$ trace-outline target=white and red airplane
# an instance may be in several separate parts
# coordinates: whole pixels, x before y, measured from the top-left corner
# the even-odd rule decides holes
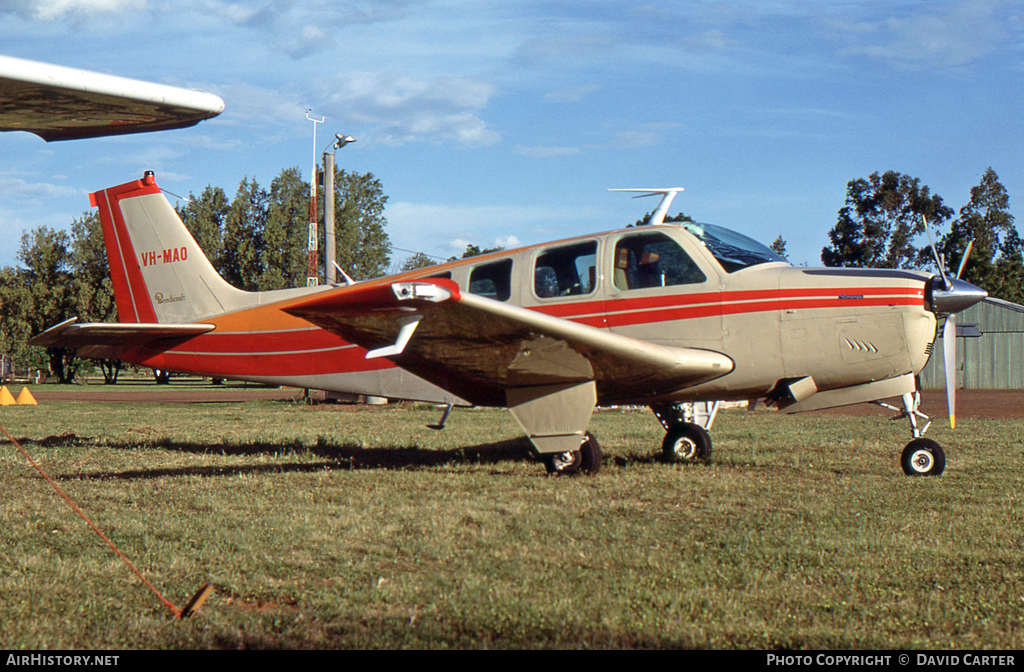
[[[949,316],[985,298],[985,291],[954,278],[915,271],[792,267],[766,247],[734,231],[701,223],[665,224],[662,219],[678,189],[637,190],[664,197],[648,224],[475,257],[355,284],[250,293],[232,287],[218,275],[149,174],[145,178],[91,194],[92,205],[99,207],[120,322],[81,324],[71,319],[33,338],[34,345],[78,348],[82,356],[115,359],[155,368],[227,378],[388,397],[509,408],[551,473],[595,473],[601,466],[601,447],[585,429],[596,405],[648,404],[667,430],[661,449],[671,459],[709,459],[709,419],[695,423],[685,403],[761,399],[791,413],[900,397],[914,437],[902,451],[902,468],[908,475],[939,475],[946,464],[942,446],[922,436],[915,378],[931,355],[938,319]]]

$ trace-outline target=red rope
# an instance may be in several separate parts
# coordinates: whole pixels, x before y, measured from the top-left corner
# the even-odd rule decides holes
[[[182,618],[182,611],[164,597],[156,587],[142,574],[119,548],[103,533],[59,486],[56,482],[49,477],[42,468],[8,432],[4,427],[0,425],[0,430],[25,458],[30,464],[58,493],[89,526],[127,565],[173,614],[175,618]]]

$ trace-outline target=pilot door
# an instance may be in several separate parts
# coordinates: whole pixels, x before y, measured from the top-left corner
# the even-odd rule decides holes
[[[613,332],[669,346],[704,348],[719,351],[722,346],[719,276],[694,250],[687,250],[686,241],[678,240],[666,229],[650,230],[639,229],[606,239],[605,280],[605,322]]]

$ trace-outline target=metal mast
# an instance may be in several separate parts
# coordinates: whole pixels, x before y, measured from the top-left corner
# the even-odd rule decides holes
[[[317,151],[316,138],[317,124],[325,122],[325,117],[318,119],[312,118],[309,114],[311,110],[306,109],[306,119],[314,123],[311,182],[309,229],[307,271],[307,287],[319,285],[319,272],[317,214]]]

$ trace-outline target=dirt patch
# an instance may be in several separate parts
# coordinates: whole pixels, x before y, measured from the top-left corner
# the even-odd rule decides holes
[[[956,396],[956,409],[958,418],[1024,418],[1024,390],[958,390]],[[947,416],[945,390],[925,390],[922,394],[921,411],[930,417],[938,418]],[[851,415],[892,415],[891,411],[872,404],[858,404],[851,406],[815,412],[820,413]],[[900,400],[888,400],[891,405],[901,407]]]
[[[116,386],[105,386],[100,388],[80,391],[48,391],[38,388],[32,392],[38,402],[53,401],[76,401],[100,403],[119,403],[134,402],[157,403],[195,403],[240,402],[256,400],[301,400],[303,395],[303,390],[293,388],[217,389],[177,389],[155,385],[147,388],[127,387],[120,389]],[[318,399],[324,398],[322,391]]]
[[[303,390],[292,388],[268,389],[264,388],[227,390],[209,389],[178,389],[153,386],[145,389],[133,388],[118,389],[113,386],[99,390],[73,391],[47,391],[38,388],[33,393],[38,401],[75,401],[120,403],[133,402],[160,403],[195,403],[240,402],[255,400],[297,401],[303,398]],[[957,415],[961,418],[1024,418],[1024,390],[958,390],[957,395]],[[947,413],[944,390],[927,390],[922,393],[921,411],[932,417],[945,417]],[[852,415],[892,414],[892,411],[870,404],[857,404],[852,406],[814,412],[821,413]],[[324,396],[322,391],[311,391],[312,398],[321,402]],[[891,405],[900,406],[899,399],[890,400]]]

